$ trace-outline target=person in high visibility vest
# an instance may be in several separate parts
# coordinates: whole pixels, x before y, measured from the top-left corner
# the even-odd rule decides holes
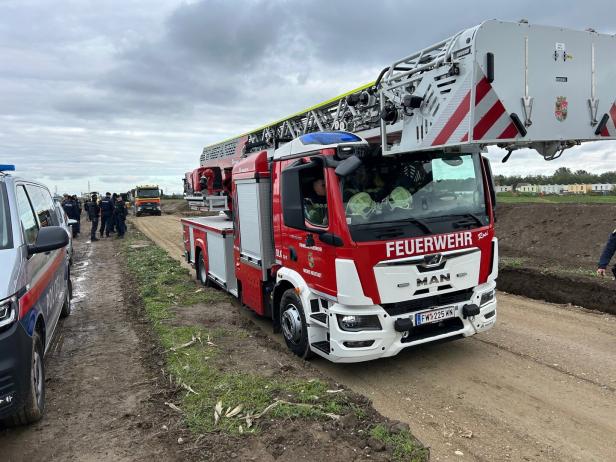
[[[304,199],[304,206],[306,219],[313,224],[320,226],[327,226],[328,222],[327,202],[326,195],[326,188],[324,178],[317,178],[312,182],[313,192],[310,197]]]

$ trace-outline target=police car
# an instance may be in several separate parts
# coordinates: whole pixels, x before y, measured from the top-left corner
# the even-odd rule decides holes
[[[45,405],[45,391],[44,356],[50,345],[60,317],[69,316],[71,309],[70,299],[71,293],[68,250],[69,238],[67,231],[60,225],[51,194],[44,185],[12,176],[6,172],[14,170],[14,166],[0,165],[0,422],[5,425],[27,424],[42,418]]]

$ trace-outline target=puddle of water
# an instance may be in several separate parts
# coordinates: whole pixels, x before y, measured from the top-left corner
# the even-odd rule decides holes
[[[73,297],[71,301],[72,311],[77,312],[88,293],[86,282],[89,278],[88,277],[90,268],[89,265],[92,252],[92,247],[88,247],[87,251],[86,251],[82,261],[75,262],[73,266]]]

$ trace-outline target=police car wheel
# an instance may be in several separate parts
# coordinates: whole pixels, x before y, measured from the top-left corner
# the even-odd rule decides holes
[[[38,421],[43,416],[45,404],[45,384],[44,361],[42,342],[39,332],[35,331],[32,337],[33,348],[30,369],[30,379],[27,389],[24,393],[23,406],[16,411],[12,416],[2,420],[2,424],[10,426],[24,425]]]
[[[72,294],[72,283],[70,279],[70,274],[68,279],[64,302],[61,311],[61,317],[64,318],[68,317],[71,314],[72,310],[71,302]]]
[[[295,292],[295,289],[289,289],[283,293],[280,304],[280,324],[284,339],[287,346],[293,353],[302,358],[306,359],[310,359],[313,355],[309,345],[306,320],[304,314],[301,301]]]

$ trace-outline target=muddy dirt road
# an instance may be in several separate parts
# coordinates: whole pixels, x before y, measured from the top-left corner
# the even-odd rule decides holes
[[[171,450],[172,446],[158,439],[161,425],[148,399],[155,393],[153,375],[146,365],[146,355],[124,301],[121,268],[115,257],[117,251],[111,238],[92,243],[87,242],[85,235],[75,241],[75,263],[72,269],[72,278],[74,286],[73,313],[60,324],[46,360],[47,396],[45,417],[37,424],[20,428],[0,430],[0,460],[4,462],[33,461],[117,461],[180,460]]]
[[[413,433],[431,449],[432,460],[480,460],[616,461],[616,316],[575,308],[549,304],[499,293],[499,318],[496,327],[490,332],[464,340],[408,350],[397,357],[365,364],[336,365],[317,359],[314,364],[333,378],[372,399],[377,410],[389,417],[408,422]],[[182,239],[178,216],[139,218],[138,227],[176,258],[182,258]],[[267,332],[271,332],[268,322],[256,320]]]

